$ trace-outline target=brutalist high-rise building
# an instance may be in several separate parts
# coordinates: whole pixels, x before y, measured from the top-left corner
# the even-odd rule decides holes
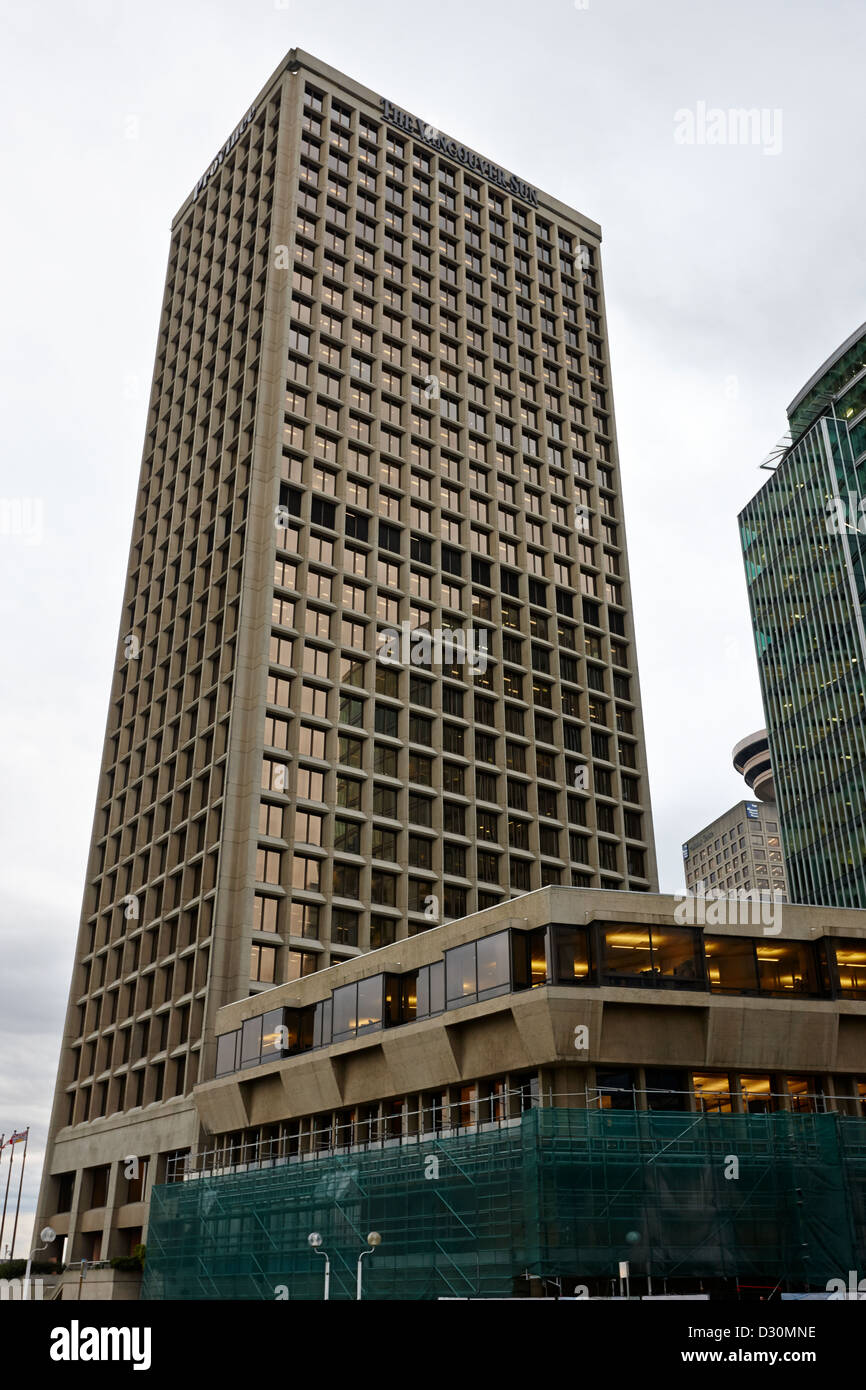
[[[656,879],[599,258],[600,227],[450,137],[300,51],[291,51],[192,188],[174,223],[87,880],[40,1205],[73,1259],[122,1255],[143,1238],[150,1185],[198,1138],[192,1088],[214,1075],[214,1015],[222,1005],[549,884],[652,891]]]
[[[779,452],[771,478],[743,510],[740,521],[748,590],[791,899],[799,903],[866,908],[866,632],[863,613],[866,602],[866,373],[866,328],[864,324],[832,354],[787,407],[791,435]]]

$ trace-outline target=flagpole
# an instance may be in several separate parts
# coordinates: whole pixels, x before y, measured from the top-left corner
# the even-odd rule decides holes
[[[22,1193],[24,1169],[26,1162],[26,1158],[29,1135],[29,1125],[25,1131],[24,1149],[20,1174],[19,1185],[15,1214],[12,1239],[12,1243],[10,1255],[14,1259],[14,1252],[20,1208],[20,1204]]]
[[[0,1258],[2,1258],[2,1241],[5,1224],[8,1196],[11,1177],[12,1162],[14,1157],[14,1144],[10,1144],[10,1157],[9,1168],[3,1206],[2,1219],[0,1219]],[[0,1161],[2,1161],[2,1149],[0,1149]]]

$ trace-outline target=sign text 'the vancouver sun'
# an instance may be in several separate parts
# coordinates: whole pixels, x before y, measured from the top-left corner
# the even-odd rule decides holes
[[[519,197],[533,206],[538,207],[538,196],[536,190],[513,175],[509,174],[498,166],[464,147],[429,125],[425,125],[420,119],[405,112],[386,99],[381,97],[381,102],[384,119],[416,140],[420,140],[485,178],[511,195]]]

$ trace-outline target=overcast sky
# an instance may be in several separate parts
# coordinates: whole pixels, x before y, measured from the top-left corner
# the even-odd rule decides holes
[[[731,746],[763,722],[737,534],[736,514],[767,477],[757,467],[785,429],[784,407],[821,362],[866,316],[861,185],[864,157],[862,54],[866,45],[866,11],[857,0],[592,0],[458,1],[299,0],[71,0],[37,5],[4,1],[0,131],[4,167],[2,392],[4,412],[0,497],[42,503],[42,535],[0,535],[0,610],[3,614],[0,1001],[0,1131],[34,1126],[24,1203],[32,1214],[81,899],[172,216],[287,50],[299,45],[600,223],[614,390],[661,888],[681,891],[681,842],[748,793],[730,765]],[[732,143],[728,112],[745,108],[764,113],[753,140]],[[23,1255],[32,1219],[26,1214],[16,1253]]]

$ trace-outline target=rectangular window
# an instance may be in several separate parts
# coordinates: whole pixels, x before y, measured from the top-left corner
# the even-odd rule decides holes
[[[511,990],[510,935],[506,930],[445,952],[446,996],[447,1007],[452,1008],[468,1002],[494,997]]]
[[[251,948],[250,975],[251,981],[273,984],[275,979],[276,955],[276,948],[269,946],[254,944]]]
[[[818,992],[814,954],[811,942],[786,941],[777,940],[766,942],[755,942],[760,991],[781,995],[799,994],[813,995]]]
[[[551,936],[552,974],[555,982],[561,984],[594,984],[594,974],[592,962],[590,934],[586,928],[566,926],[554,926],[550,928]]]
[[[631,1068],[614,1069],[610,1068],[596,1068],[596,1083],[600,1109],[622,1109],[631,1110],[635,1109],[635,1091],[634,1074]]]
[[[352,854],[360,854],[361,836],[361,828],[360,823],[337,817],[334,822],[334,843],[333,848],[337,851]]]
[[[838,939],[831,944],[835,954],[839,991],[844,998],[866,999],[866,941]]]
[[[704,988],[697,933],[689,927],[634,927],[619,926],[602,928],[602,970],[605,983],[659,987]]]
[[[729,1080],[727,1074],[703,1073],[693,1073],[691,1077],[691,1087],[697,1098],[700,1109],[705,1113],[732,1113],[733,1105]]]
[[[239,1053],[239,1048],[240,1030],[222,1035],[217,1038],[217,1054],[215,1074],[218,1077],[228,1074],[238,1069],[240,1064]]]
[[[276,933],[278,929],[278,899],[255,894],[253,905],[253,918],[252,927],[254,931],[261,931],[271,933]]]
[[[338,988],[333,991],[333,1008],[332,1037],[335,1042],[383,1027],[383,994],[384,976],[380,974],[367,979]]]
[[[392,943],[397,939],[397,931],[398,923],[395,919],[373,914],[370,920],[370,950],[375,950]]]
[[[331,927],[331,939],[333,944],[356,947],[358,942],[359,914],[349,909],[334,908],[332,912]]]
[[[360,897],[360,872],[356,866],[338,862],[333,865],[333,892],[335,896],[357,899]]]
[[[445,1008],[445,963],[440,961],[422,967],[418,970],[416,1017],[423,1018],[443,1012]]]
[[[279,883],[279,853],[273,849],[260,849],[256,853],[256,876],[258,883]]]
[[[710,989],[714,992],[725,993],[755,992],[758,988],[757,966],[753,941],[749,938],[717,937],[704,934],[704,945]]]
[[[397,876],[375,871],[371,874],[371,902],[379,905],[396,906]]]

